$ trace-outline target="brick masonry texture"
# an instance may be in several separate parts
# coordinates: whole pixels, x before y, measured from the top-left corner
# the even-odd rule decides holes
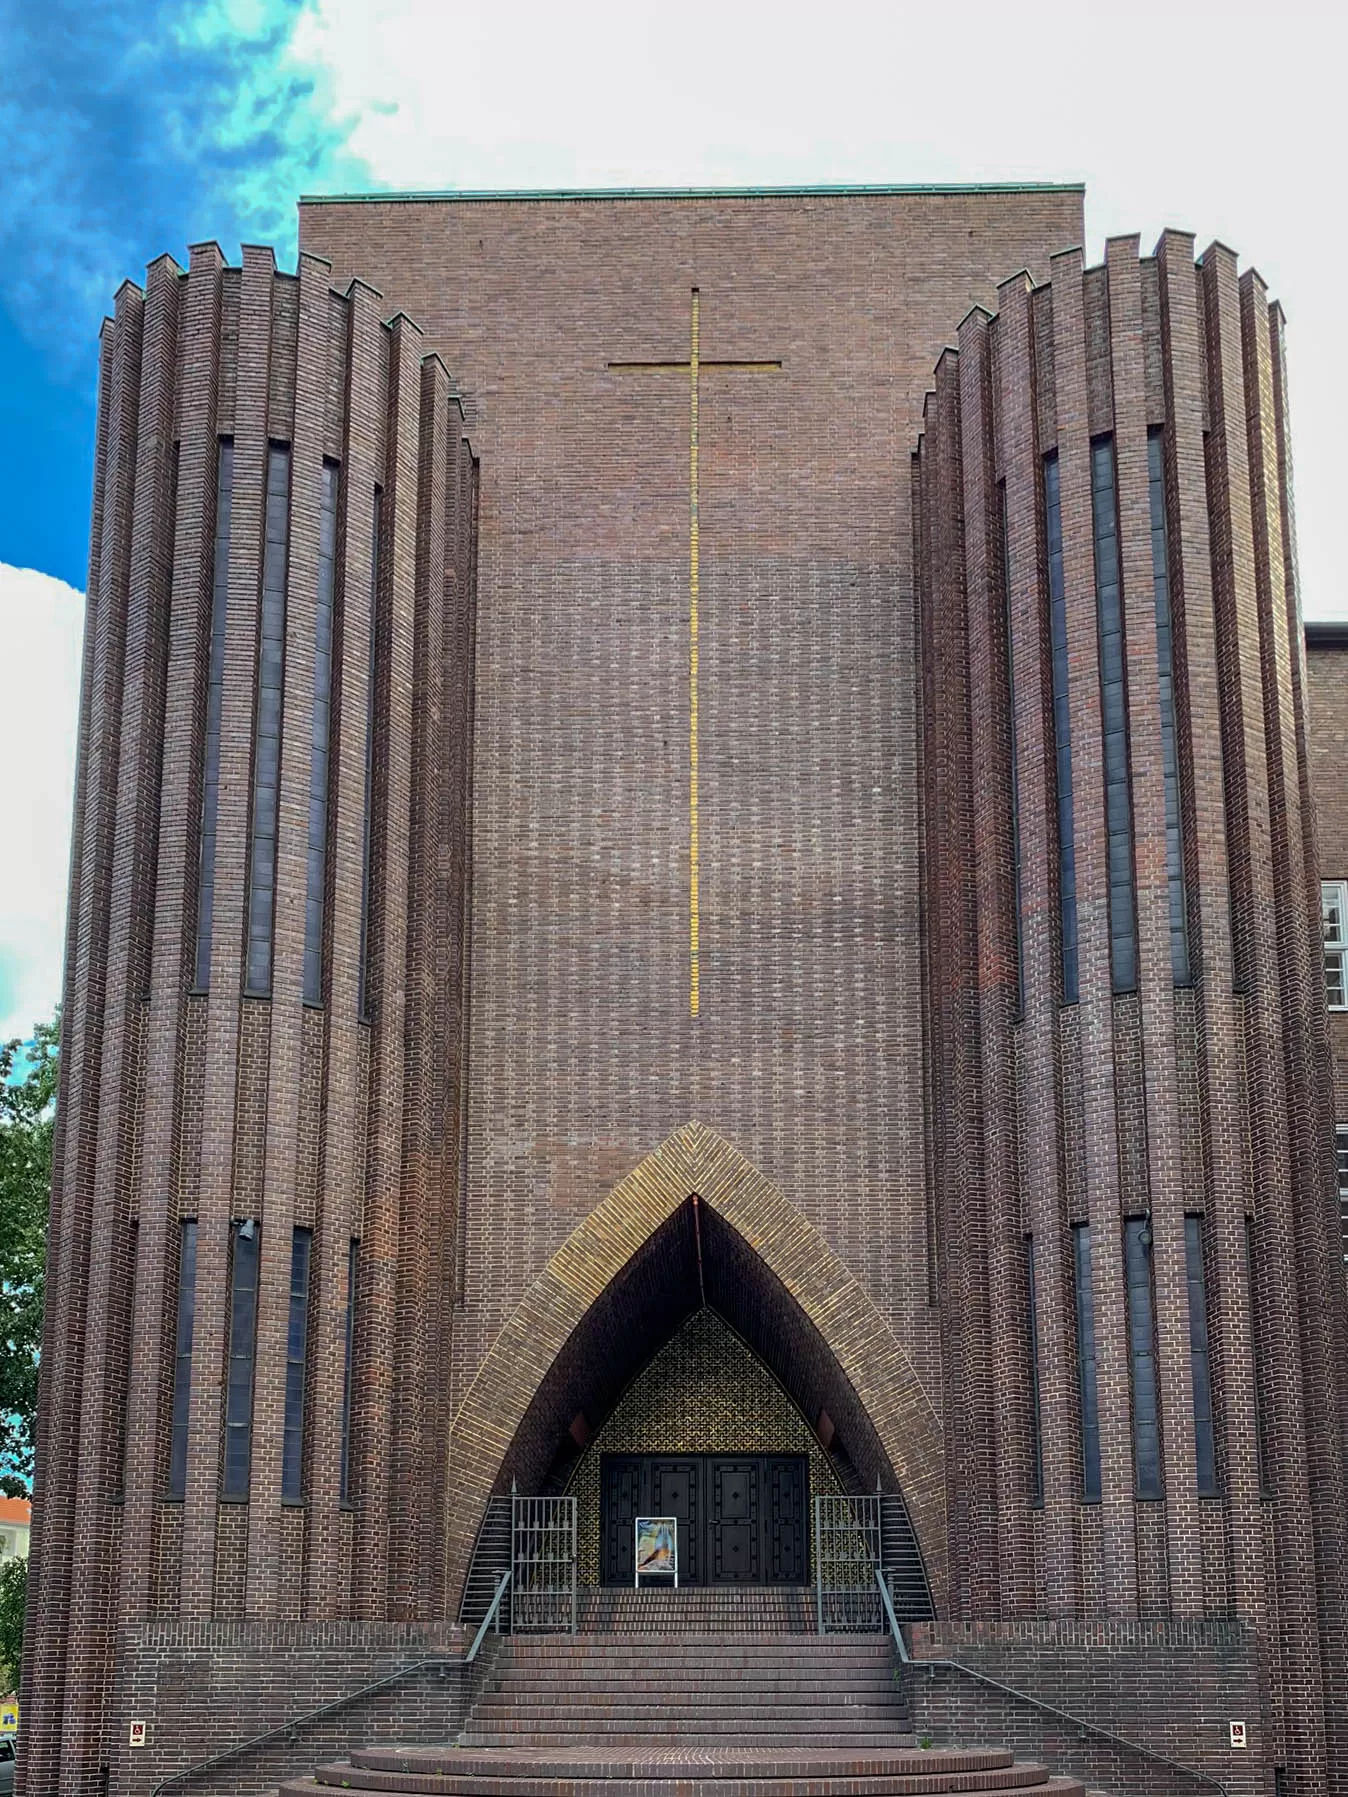
[[[1194,261],[1192,240],[1172,233],[1144,260],[1134,238],[1110,241],[1104,268],[1084,269],[1079,251],[1054,257],[1051,285],[1018,278],[1002,287],[996,317],[975,308],[938,364],[914,468],[921,653],[932,1141],[936,1234],[947,1351],[945,1425],[950,1481],[951,1617],[1235,1618],[1258,1638],[1260,1790],[1278,1765],[1290,1792],[1348,1789],[1344,1648],[1344,1310],[1332,1161],[1332,1113],[1307,743],[1306,667],[1292,536],[1281,313],[1221,244]],[[1139,975],[1135,991],[1112,991],[1101,683],[1090,483],[1091,445],[1108,434],[1115,450]],[[1191,990],[1176,988],[1171,959],[1161,718],[1147,465],[1149,429],[1163,445]],[[1062,1003],[1058,820],[1042,467],[1054,451],[1060,473],[1081,999]],[[1124,1313],[1123,1219],[1150,1219],[1164,1501],[1135,1497],[1130,1327]],[[1185,1216],[1202,1217],[1220,1498],[1198,1496],[1185,1249]],[[1070,1225],[1090,1224],[1102,1463],[1101,1502],[1084,1504]],[[1034,1502],[1026,1234],[1034,1239],[1043,1496]],[[1208,1755],[1218,1721],[1194,1713],[1187,1757]],[[1013,851],[1012,743],[1023,874],[1018,904]],[[1024,956],[1023,1008],[1017,993],[1017,917]]]
[[[1333,1236],[1331,1100],[1279,312],[1228,252],[1171,236],[1145,261],[1130,240],[1085,271],[1079,188],[694,197],[305,203],[297,274],[250,246],[235,269],[209,244],[121,289],[103,336],[20,1778],[28,1794],[141,1797],[169,1770],[424,1654],[461,1653],[452,1624],[488,1497],[589,1477],[571,1424],[602,1430],[635,1376],[706,1304],[735,1335],[752,1374],[863,1488],[902,1492],[941,1626],[1018,1627],[1016,1678],[1146,1729],[1167,1682],[1179,1691],[1164,1737],[1204,1764],[1223,1720],[1200,1697],[1257,1688],[1251,1789],[1345,1790],[1343,1295]],[[1141,982],[1111,998],[1088,445],[1116,436]],[[271,989],[246,992],[267,464],[274,444],[291,452]],[[1081,928],[1081,1003],[1056,1004],[1056,832],[1039,463],[1056,446],[1061,462]],[[1171,985],[1146,467],[1146,427],[1164,429],[1193,987]],[[1134,1503],[1122,1218],[1152,1215],[1165,1502]],[[242,1790],[370,1735],[452,1735],[464,1692],[426,1674],[200,1789]],[[248,1502],[222,1502],[232,1223],[262,1226]],[[1204,1214],[1222,1497],[1196,1498],[1183,1250],[1185,1213]],[[1104,1503],[1081,1505],[1069,1224],[1094,1229]],[[700,1013],[690,1014],[690,374],[688,358],[698,289]],[[281,1501],[293,1229],[313,1231],[301,1505]],[[324,462],[339,467],[328,799],[311,813]],[[225,592],[213,921],[207,979],[196,984],[209,656],[216,584]],[[1026,1012],[1015,1012],[1001,484],[1005,482],[1025,918]],[[198,1223],[185,1495],[168,1492],[182,1220]],[[1023,1233],[1036,1237],[1045,1503],[1031,1500]],[[309,840],[324,821],[321,1004],[304,1003]],[[1094,1630],[1148,1627],[1110,1658],[1126,1700],[1073,1659]],[[214,570],[219,440],[234,443],[228,568]],[[349,1254],[358,1242],[347,1490],[342,1483]],[[1257,1244],[1253,1314],[1244,1261],[1247,1215]],[[1254,1400],[1256,1366],[1267,1461],[1261,1496]]]

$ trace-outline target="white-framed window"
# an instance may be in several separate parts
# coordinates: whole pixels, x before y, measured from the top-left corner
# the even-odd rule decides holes
[[[1336,1128],[1336,1152],[1337,1178],[1344,1260],[1348,1265],[1348,1123],[1337,1123]]]
[[[1332,1010],[1348,1010],[1348,881],[1323,881],[1322,886],[1322,925],[1327,1005]]]

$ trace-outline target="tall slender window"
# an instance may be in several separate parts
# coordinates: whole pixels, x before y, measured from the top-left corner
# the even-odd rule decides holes
[[[234,1225],[233,1239],[223,1495],[227,1499],[246,1499],[249,1492],[260,1226],[251,1220]]]
[[[1176,701],[1175,697],[1173,629],[1169,587],[1163,431],[1156,427],[1148,435],[1150,517],[1164,787],[1172,974],[1176,985],[1188,985],[1191,980],[1184,871]]]
[[[1322,881],[1322,928],[1327,1007],[1332,1010],[1348,1010],[1348,882],[1340,880]]]
[[[269,995],[271,984],[276,865],[279,773],[284,675],[287,559],[288,554],[290,451],[286,446],[271,444],[268,457],[259,660],[254,745],[253,812],[249,894],[246,991],[254,995]]]
[[[1105,436],[1091,444],[1091,480],[1107,839],[1112,988],[1115,993],[1134,991],[1137,985],[1137,948],[1124,639],[1118,531],[1114,439]]]
[[[314,690],[311,720],[311,749],[306,896],[306,923],[303,997],[308,1004],[321,1004],[323,996],[323,936],[327,837],[334,585],[339,474],[338,464],[325,460],[322,469],[319,555],[314,668]]]
[[[1219,1496],[1217,1477],[1204,1258],[1203,1219],[1201,1215],[1187,1215],[1185,1219],[1186,1264],[1189,1317],[1191,1376],[1195,1430],[1197,1494],[1203,1498]]]
[[[350,1457],[355,1311],[357,1296],[358,1254],[359,1242],[354,1239],[350,1242],[348,1264],[348,1289],[345,1328],[345,1353],[341,1429],[340,1495],[341,1501],[348,1501],[350,1494]]]
[[[1251,1340],[1255,1419],[1255,1441],[1258,1475],[1261,1497],[1269,1498],[1273,1496],[1271,1473],[1272,1461],[1267,1437],[1268,1423],[1265,1399],[1264,1360],[1260,1324],[1259,1285],[1255,1219],[1247,1214],[1245,1219],[1247,1288]]]
[[[1064,1003],[1076,1003],[1079,997],[1077,904],[1075,869],[1073,784],[1068,677],[1068,654],[1061,515],[1060,470],[1056,451],[1044,458],[1043,473],[1050,598],[1051,655],[1056,766],[1062,997]]]
[[[1128,1218],[1125,1223],[1125,1258],[1128,1305],[1128,1331],[1132,1392],[1135,1492],[1138,1499],[1159,1499],[1162,1495],[1159,1416],[1152,1275],[1152,1232],[1149,1217]]]
[[[358,1014],[363,1020],[369,1016],[369,920],[371,893],[371,860],[373,836],[373,817],[375,746],[377,616],[378,606],[381,488],[374,489],[373,506],[367,693],[364,825],[362,871],[362,893],[358,979]]]
[[[1006,487],[1003,481],[1000,488],[1003,577],[1003,601],[1007,664],[1009,787],[1011,839],[1014,876],[1016,987],[1015,1015],[1019,1019],[1024,1009],[1023,891],[1022,856],[1019,798],[1016,711],[1009,532]]]
[[[1031,1503],[1035,1506],[1043,1505],[1044,1497],[1040,1384],[1035,1252],[1033,1236],[1028,1234],[1024,1237],[1027,1284],[1027,1354],[1029,1378],[1031,1467]]]
[[[312,1233],[307,1227],[293,1230],[288,1323],[285,1404],[283,1435],[282,1497],[285,1502],[299,1502],[303,1495],[303,1451],[307,1342]]]
[[[1336,1127],[1336,1162],[1340,1225],[1344,1261],[1348,1264],[1348,1124],[1338,1123]]]
[[[175,1367],[168,1492],[169,1498],[182,1499],[185,1494],[194,1325],[197,1224],[195,1219],[185,1219],[181,1224],[175,1346]]]
[[[212,607],[203,770],[203,789],[200,836],[195,986],[202,991],[209,986],[213,923],[213,906],[219,783],[219,773],[233,468],[233,440],[226,439],[219,442],[212,596]]]
[[[1090,1226],[1082,1222],[1072,1227],[1075,1286],[1080,1413],[1083,1473],[1083,1497],[1088,1503],[1101,1500],[1101,1473],[1096,1346],[1092,1281],[1092,1262]]]

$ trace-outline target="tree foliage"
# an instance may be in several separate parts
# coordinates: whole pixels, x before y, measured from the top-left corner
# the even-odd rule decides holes
[[[11,1041],[0,1048],[0,1489],[9,1495],[26,1495],[32,1475],[38,1363],[40,1349],[60,1023],[59,1013],[48,1023],[38,1025],[31,1042]]]
[[[19,1689],[26,1597],[28,1563],[26,1558],[13,1558],[0,1565],[0,1690],[17,1693]]]

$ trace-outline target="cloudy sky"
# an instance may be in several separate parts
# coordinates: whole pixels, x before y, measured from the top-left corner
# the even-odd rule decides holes
[[[1114,231],[1140,231],[1147,246],[1167,223],[1223,239],[1257,264],[1289,313],[1303,593],[1308,616],[1348,615],[1348,584],[1333,548],[1333,480],[1348,397],[1339,313],[1348,253],[1336,223],[1342,79],[1318,4],[1134,0],[1126,7],[1037,0],[914,5],[907,0],[664,0],[552,0],[135,0],[0,0],[0,625],[0,725],[7,741],[0,793],[0,1038],[27,1031],[58,997],[81,607],[85,574],[97,324],[119,283],[165,249],[183,259],[188,242],[215,236],[233,258],[241,240],[273,242],[284,264],[294,259],[296,194],[372,188],[1085,180],[1090,254]]]

